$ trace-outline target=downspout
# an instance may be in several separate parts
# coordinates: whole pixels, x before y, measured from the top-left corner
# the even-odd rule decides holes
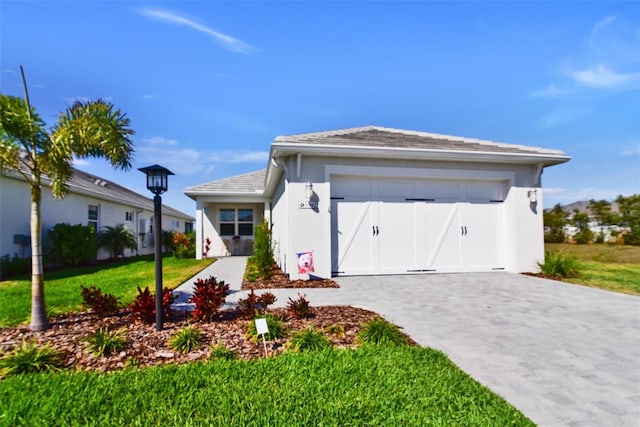
[[[289,170],[285,161],[279,160],[281,159],[272,158],[273,164],[278,168],[283,170],[284,181],[285,185],[284,192],[285,197],[286,215],[286,221],[287,243],[286,250],[284,254],[284,259],[282,268],[285,274],[289,274],[288,271],[288,258],[290,250],[291,245],[290,226],[290,217],[289,194]]]
[[[541,163],[534,166],[534,185],[538,186],[539,188],[541,185],[541,176],[543,172],[544,165]]]

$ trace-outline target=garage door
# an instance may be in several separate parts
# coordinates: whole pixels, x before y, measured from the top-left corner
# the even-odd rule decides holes
[[[487,181],[426,180],[358,177],[333,177],[331,181],[332,218],[332,270],[334,275],[396,274],[426,272],[486,271],[503,268],[503,201],[505,185],[501,182]]]

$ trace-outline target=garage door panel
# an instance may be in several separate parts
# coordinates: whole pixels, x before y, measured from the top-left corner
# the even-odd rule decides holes
[[[387,273],[401,273],[411,269],[415,269],[417,265],[416,256],[416,212],[415,203],[405,202],[378,202],[377,225],[375,237],[378,241],[378,252],[379,260],[378,264],[381,271]]]
[[[463,260],[466,267],[473,270],[498,268],[502,267],[501,261],[503,257],[501,241],[502,235],[499,230],[502,219],[503,205],[500,203],[495,204],[477,203],[470,203],[465,206],[464,222],[466,227],[466,232],[463,237],[464,243],[464,253]]]
[[[373,243],[371,237],[371,202],[349,202],[337,201],[334,210],[338,219],[336,226],[335,235],[337,239],[338,255],[334,260],[333,270],[338,272],[348,269],[354,272],[360,272],[372,270],[373,254]]]
[[[459,205],[455,203],[435,203],[427,205],[426,218],[427,234],[425,244],[427,251],[427,256],[426,265],[428,269],[437,270],[454,270],[460,267],[461,261],[461,252],[460,241],[461,229],[459,209]]]

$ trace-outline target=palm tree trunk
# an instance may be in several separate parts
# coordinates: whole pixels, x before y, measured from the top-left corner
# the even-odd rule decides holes
[[[33,331],[41,331],[49,328],[50,326],[47,318],[44,291],[42,252],[41,214],[40,210],[41,194],[40,177],[34,177],[35,182],[31,182],[31,215],[30,220],[32,260],[32,304],[30,329]]]

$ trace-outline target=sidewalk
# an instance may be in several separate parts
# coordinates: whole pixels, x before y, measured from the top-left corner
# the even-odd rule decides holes
[[[192,295],[194,283],[197,279],[205,279],[214,276],[219,282],[223,281],[230,286],[230,292],[229,297],[240,292],[240,291],[248,257],[242,256],[235,256],[231,257],[222,257],[176,288],[173,292],[177,297],[172,307],[177,310],[192,310],[195,306],[187,301]],[[224,308],[231,307],[240,295],[225,304]]]

